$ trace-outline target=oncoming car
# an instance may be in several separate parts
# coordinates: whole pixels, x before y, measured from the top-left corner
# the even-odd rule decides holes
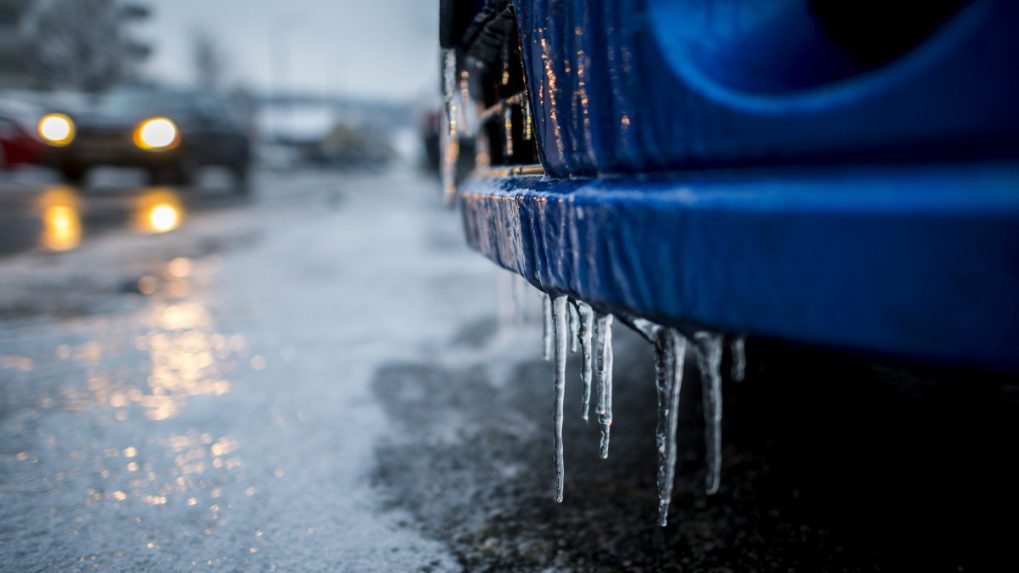
[[[191,184],[200,168],[207,166],[227,167],[238,180],[238,188],[244,190],[251,159],[250,140],[246,126],[225,101],[215,95],[187,91],[123,90],[107,93],[86,110],[64,113],[48,113],[41,118],[37,126],[39,137],[49,145],[44,162],[58,170],[67,181],[76,183],[82,181],[90,169],[99,166],[135,167],[145,169],[152,183]]]

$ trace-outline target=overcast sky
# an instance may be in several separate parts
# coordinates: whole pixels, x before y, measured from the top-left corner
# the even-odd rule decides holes
[[[154,10],[152,20],[138,31],[155,49],[147,69],[152,75],[174,83],[188,83],[194,78],[190,40],[195,28],[204,28],[217,38],[231,65],[230,79],[244,82],[256,89],[271,90],[281,82],[282,52],[289,51],[289,82],[297,91],[361,95],[393,99],[411,99],[433,94],[437,89],[437,3],[433,0],[147,0]]]

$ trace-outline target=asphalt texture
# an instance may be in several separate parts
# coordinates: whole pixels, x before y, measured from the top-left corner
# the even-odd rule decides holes
[[[357,175],[309,171],[259,173],[248,196],[216,181],[197,189],[150,189],[115,177],[78,190],[26,178],[0,184],[0,571],[1015,571],[1019,389],[1015,375],[899,362],[751,338],[747,343],[748,371],[745,382],[726,380],[723,485],[715,496],[705,496],[700,385],[694,362],[689,360],[680,412],[680,462],[669,527],[656,527],[655,404],[650,347],[624,327],[617,327],[615,421],[609,460],[598,459],[598,427],[581,422],[579,364],[571,360],[567,393],[565,501],[552,501],[552,366],[540,359],[540,301],[530,294],[522,321],[507,307],[506,278],[462,243],[457,214],[439,205],[435,182],[409,168]]]

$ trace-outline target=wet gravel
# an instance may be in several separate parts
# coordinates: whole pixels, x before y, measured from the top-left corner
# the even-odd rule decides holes
[[[1009,548],[1015,527],[1001,525],[1014,518],[1016,508],[1014,455],[1019,427],[1019,396],[1012,377],[967,371],[881,365],[878,361],[754,340],[747,344],[752,368],[745,383],[726,382],[725,462],[721,492],[711,498],[704,494],[703,444],[698,373],[689,366],[682,396],[680,431],[681,456],[669,527],[655,526],[656,504],[652,359],[646,344],[628,331],[617,336],[615,419],[610,460],[597,458],[597,428],[579,421],[579,364],[570,363],[566,428],[566,498],[562,506],[552,502],[551,365],[537,360],[521,361],[503,381],[495,381],[482,362],[451,368],[425,362],[390,364],[378,370],[372,387],[401,433],[376,450],[375,483],[387,493],[389,505],[413,513],[412,525],[448,545],[465,571],[1004,571],[1017,563]],[[537,337],[540,325],[530,325],[531,335]]]

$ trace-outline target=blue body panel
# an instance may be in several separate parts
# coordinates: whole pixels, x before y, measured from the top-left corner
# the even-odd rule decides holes
[[[849,170],[792,176],[774,172],[731,173],[658,180],[554,180],[535,176],[476,181],[462,193],[461,203],[468,242],[500,265],[523,276],[543,290],[565,292],[610,311],[622,311],[674,323],[924,359],[1017,368],[1019,362],[1019,166],[967,167],[928,169]]]
[[[516,177],[474,181],[462,194],[464,221],[469,244],[546,291],[567,292],[607,311],[629,313],[671,323],[926,359],[1019,369],[1019,32],[1019,1],[973,0],[909,50],[880,63],[860,64],[825,34],[805,0],[748,1],[744,0],[514,0],[541,161],[549,177]]]
[[[810,17],[806,0],[603,0],[514,0],[543,165],[553,177],[629,174],[730,166],[828,164],[865,161],[882,163],[1018,156],[1019,133],[1019,2],[1008,0],[975,0],[911,50],[882,65],[858,66],[825,36],[820,24]]]

